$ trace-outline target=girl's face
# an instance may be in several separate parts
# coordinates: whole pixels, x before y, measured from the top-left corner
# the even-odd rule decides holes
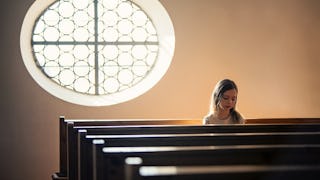
[[[234,108],[236,104],[237,98],[237,91],[234,89],[230,89],[232,90],[227,90],[222,96],[220,100],[219,107],[222,110],[226,111],[230,111],[230,109]]]

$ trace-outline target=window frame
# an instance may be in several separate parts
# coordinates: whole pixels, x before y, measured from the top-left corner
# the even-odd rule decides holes
[[[145,93],[157,84],[167,71],[171,63],[173,57],[175,45],[175,38],[173,25],[169,16],[162,4],[157,0],[131,0],[135,3],[140,6],[143,11],[147,14],[152,21],[156,29],[158,35],[159,47],[158,56],[153,68],[147,75],[145,78],[135,85],[129,88],[117,93],[105,95],[93,95],[80,93],[61,86],[49,78],[37,67],[32,50],[31,40],[33,33],[33,28],[36,21],[46,8],[57,0],[36,0],[29,9],[23,22],[20,35],[20,47],[23,61],[28,71],[35,81],[45,90],[52,95],[68,102],[80,105],[91,106],[101,106],[112,105],[128,101],[137,97]]]

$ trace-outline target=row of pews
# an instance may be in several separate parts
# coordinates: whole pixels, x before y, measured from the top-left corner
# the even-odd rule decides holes
[[[151,119],[147,120],[139,119],[121,120],[117,119],[99,120],[86,120],[66,119],[60,116],[60,170],[52,175],[52,180],[153,180],[172,179],[176,180],[201,179],[230,179],[235,178],[258,179],[316,179],[320,174],[320,119],[302,119],[298,121],[293,118],[290,124],[290,119],[279,119],[273,123],[262,123],[257,121],[251,124],[239,125],[209,125],[203,126],[196,120]]]

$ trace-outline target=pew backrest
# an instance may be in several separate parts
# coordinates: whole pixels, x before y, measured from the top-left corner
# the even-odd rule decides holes
[[[320,151],[320,145],[251,145],[229,146],[204,146],[182,147],[173,146],[171,147],[103,147],[100,141],[96,143],[94,150],[94,172],[96,180],[105,179],[124,179],[125,165],[126,158],[131,157],[140,157],[143,161],[142,165],[214,165],[233,165],[237,164],[256,165],[289,165],[320,165],[320,158],[318,155]]]
[[[166,180],[170,179],[179,180],[192,180],[196,179],[207,180],[212,180],[245,179],[254,179],[277,180],[289,179],[292,180],[313,180],[317,179],[320,175],[320,166],[296,165],[253,165],[220,165],[218,166],[142,166],[138,169],[133,170],[127,172],[126,180]]]
[[[182,131],[187,131],[184,129],[189,128],[188,132],[192,132],[191,129],[199,129],[197,130],[206,129],[208,130],[214,126],[215,132],[229,131],[230,132],[235,130],[242,131],[241,129],[245,129],[252,132],[253,130],[263,129],[263,131],[290,131],[294,130],[299,131],[299,129],[294,129],[300,126],[295,126],[295,124],[300,124],[303,131],[311,130],[316,132],[315,128],[320,127],[320,118],[297,118],[275,119],[261,119],[261,121],[258,119],[247,120],[248,124],[244,126],[234,126],[230,128],[223,126],[209,125],[209,128],[205,128],[208,126],[202,126],[202,119],[98,119],[66,119],[63,115],[60,118],[60,126],[59,130],[60,136],[60,142],[59,146],[60,152],[60,168],[59,173],[62,176],[69,176],[68,168],[70,163],[69,159],[75,158],[69,155],[74,152],[73,149],[77,144],[75,131],[68,131],[68,129],[90,129],[90,131],[94,129],[102,134],[105,134],[103,129],[110,129],[109,134],[125,133],[126,132],[130,134],[139,133],[154,133],[146,129],[160,127],[158,133],[164,132],[162,128],[169,128],[170,133],[182,133],[177,130],[177,131],[173,128],[179,129]],[[126,131],[125,128],[133,128],[130,130]],[[181,128],[177,126],[187,126]],[[139,126],[145,126],[145,129]],[[117,131],[121,129],[124,131]],[[292,126],[288,125],[292,123]]]
[[[70,168],[70,174],[76,174],[76,170],[75,167],[78,167],[78,173],[83,169],[90,169],[89,165],[91,164],[91,160],[90,155],[92,151],[91,146],[91,142],[96,139],[102,140],[107,142],[106,146],[115,146],[119,147],[124,146],[166,146],[170,145],[179,146],[211,145],[239,145],[262,144],[320,144],[320,132],[284,132],[262,133],[210,133],[188,134],[159,134],[113,135],[87,135],[85,130],[79,130],[78,137],[78,144],[74,151],[70,151],[70,158],[73,154],[75,159],[71,159]]]

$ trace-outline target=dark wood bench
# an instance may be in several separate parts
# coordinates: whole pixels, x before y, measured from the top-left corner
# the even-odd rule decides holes
[[[216,146],[233,145],[274,145],[276,144],[281,145],[314,144],[320,144],[320,132],[296,133],[291,132],[277,133],[245,133],[239,134],[235,133],[211,134],[178,134],[136,135],[133,136],[129,135],[85,135],[85,132],[81,132],[84,134],[80,138],[80,145],[78,149],[78,156],[79,158],[77,162],[80,164],[78,170],[71,167],[70,171],[77,171],[83,174],[82,177],[90,177],[92,160],[90,156],[92,153],[92,142],[96,140],[99,142],[106,142],[103,147],[119,147],[128,146],[132,147],[143,146],[206,146],[212,145]],[[102,152],[102,149],[97,150]]]
[[[187,147],[183,146],[159,147],[106,147],[100,142],[96,141],[94,146],[93,171],[94,177],[92,178],[96,180],[109,179],[116,179],[118,180],[125,179],[125,162],[129,156],[130,157],[141,158],[143,162],[142,164],[151,166],[180,165],[188,166],[193,165],[272,165],[305,165],[320,166],[320,159],[319,155],[320,149],[320,145],[257,145],[205,146],[193,146]]]
[[[144,134],[153,133],[180,133],[208,132],[241,132],[246,131],[251,132],[258,131],[265,132],[270,131],[274,132],[279,131],[319,131],[320,125],[300,124],[302,126],[280,124],[274,125],[260,125],[255,124],[235,126],[230,127],[222,125],[220,126],[203,126],[199,124],[200,120],[184,119],[181,120],[177,119],[109,119],[105,120],[81,119],[80,120],[74,119],[66,119],[62,116],[60,120],[60,169],[59,173],[53,174],[56,176],[53,179],[59,179],[57,176],[63,178],[68,176],[68,165],[70,162],[68,159],[72,159],[71,160],[71,165],[76,156],[73,150],[77,146],[76,142],[77,132],[80,129],[85,129],[95,131],[96,134],[137,134],[143,132]],[[142,125],[145,127],[138,127]],[[317,122],[316,120],[311,122]]]
[[[249,119],[246,119],[246,124],[316,124],[320,123],[320,118],[253,118]]]
[[[68,164],[71,162],[67,159],[74,159],[70,153],[73,153],[73,147],[77,146],[75,141],[76,139],[76,127],[80,128],[91,128],[96,127],[94,128],[104,129],[108,127],[112,132],[115,127],[133,126],[137,127],[141,125],[145,125],[153,127],[165,125],[166,126],[172,126],[184,124],[185,125],[191,124],[195,124],[196,120],[186,119],[99,119],[101,120],[93,119],[66,119],[63,115],[59,119],[59,136],[60,162],[59,164],[60,168],[59,172],[54,174],[52,178],[57,179],[68,177],[69,172],[68,171]]]
[[[283,180],[287,179],[294,180],[315,180],[319,178],[320,174],[320,166],[298,165],[231,165],[207,166],[201,165],[203,166],[144,166],[134,171],[127,172],[128,176],[127,176],[126,180],[193,180],[197,179],[206,180],[226,180],[235,179],[258,180]]]

